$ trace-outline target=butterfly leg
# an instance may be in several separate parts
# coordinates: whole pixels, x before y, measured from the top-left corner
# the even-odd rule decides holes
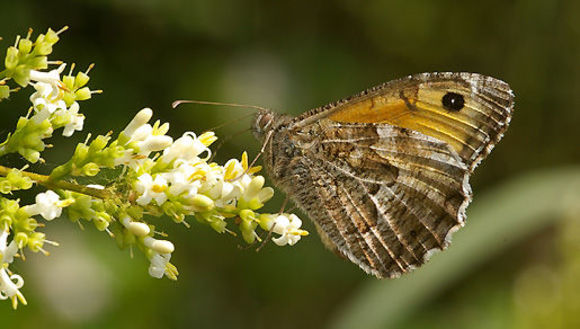
[[[268,145],[271,138],[273,134],[273,131],[269,131],[266,136],[264,140],[263,144],[260,150],[256,156],[248,166],[248,167],[243,173],[236,177],[229,180],[230,182],[238,180],[246,174],[247,174],[249,170],[253,167],[256,162],[265,151],[265,150]]]
[[[275,222],[269,230],[267,235],[263,240],[259,247],[256,250],[256,252],[259,252],[270,239],[274,228],[275,228],[276,225]],[[286,207],[289,200],[289,196],[287,195],[286,195],[279,212],[278,211],[278,215],[280,215],[284,212]],[[299,175],[293,175],[286,178],[287,179],[291,179],[300,178]],[[289,211],[291,211],[296,208],[294,207]]]
[[[282,214],[284,211],[288,202],[289,198],[289,197],[290,196],[286,195],[279,212],[278,214]]]
[[[274,223],[268,231],[268,232],[266,236],[263,240],[258,248],[256,248],[256,252],[259,252],[266,244],[271,238],[273,231],[276,225],[276,223]]]

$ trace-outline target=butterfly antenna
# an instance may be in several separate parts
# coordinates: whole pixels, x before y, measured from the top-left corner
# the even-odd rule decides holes
[[[221,128],[228,125],[238,122],[254,115],[254,113],[250,113],[241,117],[230,120],[222,123],[209,129],[211,131],[213,131]],[[252,129],[250,128],[246,128],[248,129],[244,129],[244,131]]]
[[[252,105],[239,104],[233,103],[228,103],[208,101],[194,100],[177,100],[172,103],[172,108],[176,108],[182,104],[194,104],[209,105],[226,106],[244,108],[249,108],[253,109],[269,111],[269,109],[263,107]],[[223,127],[247,118],[255,114],[251,113],[242,117],[227,121],[221,124],[211,128],[210,130],[215,130],[219,129]]]
[[[176,108],[182,104],[193,104],[208,105],[225,106],[241,108],[261,110],[264,111],[269,111],[271,110],[264,107],[253,105],[219,102],[210,101],[194,100],[177,100],[172,103],[172,108]],[[218,150],[222,147],[225,142],[233,137],[252,129],[248,128],[237,132],[222,139],[218,145],[216,145],[215,151],[210,159],[211,162],[216,155]],[[216,130],[225,126],[239,121],[247,118],[255,114],[253,113],[248,114],[248,115],[225,122],[219,125],[214,127],[209,130]],[[254,164],[259,156],[259,155],[252,161],[252,165]]]
[[[172,106],[175,110],[179,105],[184,104],[190,104],[211,105],[226,106],[242,108],[249,108],[253,109],[269,111],[269,109],[259,106],[253,105],[239,104],[233,103],[215,102],[211,101],[191,100],[177,100],[172,103]]]

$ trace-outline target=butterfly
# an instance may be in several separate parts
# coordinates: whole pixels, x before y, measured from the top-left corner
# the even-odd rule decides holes
[[[270,177],[314,223],[325,245],[376,277],[397,277],[422,265],[435,252],[447,248],[453,233],[465,224],[467,207],[473,196],[468,179],[480,161],[488,155],[507,129],[513,111],[514,95],[508,84],[500,80],[479,74],[443,72],[416,74],[371,88],[356,95],[306,112],[295,117],[266,110],[258,111],[251,126],[254,134],[263,145],[262,152],[264,165]]]

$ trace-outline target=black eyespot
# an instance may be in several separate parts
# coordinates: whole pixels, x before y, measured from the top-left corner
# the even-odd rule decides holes
[[[458,111],[462,109],[464,107],[465,101],[463,96],[459,94],[452,92],[447,92],[442,98],[442,104],[444,108],[450,111]]]

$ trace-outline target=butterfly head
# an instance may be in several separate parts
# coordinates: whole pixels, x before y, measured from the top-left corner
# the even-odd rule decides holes
[[[258,140],[263,141],[267,132],[271,130],[274,126],[278,115],[272,111],[268,110],[259,110],[254,118],[252,125],[252,130],[254,135]]]

